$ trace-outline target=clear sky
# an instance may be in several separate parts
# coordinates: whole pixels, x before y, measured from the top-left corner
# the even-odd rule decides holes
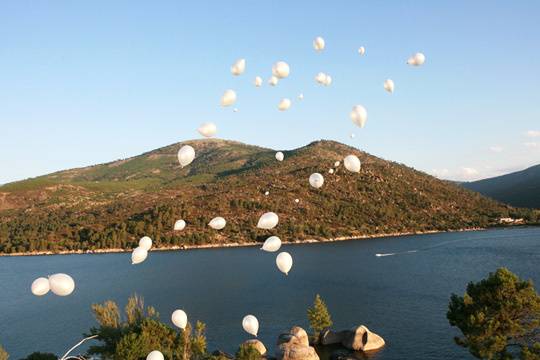
[[[345,142],[377,155],[447,178],[465,180],[492,176],[540,163],[540,1],[362,1],[281,1],[14,1],[0,2],[0,184],[59,170],[125,158],[175,142],[200,137],[195,129],[204,121],[216,122],[220,137],[278,149],[291,149],[321,138]],[[273,62],[284,59],[291,65],[291,75],[274,88],[266,84]],[[351,107],[361,103],[368,109],[368,122],[364,129],[355,128],[348,117]],[[237,112],[219,107],[220,96],[228,87],[238,91]],[[415,51],[426,53],[426,65],[415,69],[404,64]],[[247,59],[246,74],[234,78],[228,69],[237,58]],[[320,70],[329,73],[334,80],[330,88],[317,85],[313,78]],[[320,35],[326,39],[326,50],[318,55],[312,48],[312,39]],[[294,100],[290,111],[279,112],[276,105],[283,96]],[[393,78],[397,88],[392,96],[383,90],[384,79]],[[252,84],[256,74],[265,78],[265,85],[257,90]],[[367,48],[364,58],[356,54],[359,45]],[[301,103],[295,100],[301,91],[306,97]]]

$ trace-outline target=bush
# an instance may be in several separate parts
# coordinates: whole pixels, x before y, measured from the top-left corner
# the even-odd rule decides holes
[[[332,326],[333,322],[332,321],[331,316],[325,303],[322,299],[319,294],[317,294],[314,301],[312,308],[308,308],[307,312],[310,326],[313,331],[313,340],[316,344],[319,339],[320,332],[324,329]]]

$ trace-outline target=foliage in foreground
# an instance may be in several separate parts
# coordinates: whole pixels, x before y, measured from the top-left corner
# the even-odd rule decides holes
[[[0,360],[7,360],[9,359],[9,355],[1,345],[0,346]]]
[[[320,332],[324,329],[332,326],[333,322],[332,321],[331,316],[325,303],[322,299],[319,294],[317,294],[314,301],[313,306],[307,310],[308,317],[311,329],[313,330],[313,339],[316,344],[319,339]]]
[[[241,344],[237,352],[236,351],[235,359],[238,360],[260,360],[262,357],[258,350],[252,345],[248,344]]]
[[[451,325],[458,327],[464,336],[455,340],[458,344],[467,348],[471,354],[480,359],[513,359],[521,349],[520,358],[528,360],[540,359],[540,344],[534,342],[538,339],[540,327],[540,297],[536,292],[531,281],[525,281],[505,268],[500,268],[494,273],[490,273],[487,278],[476,283],[472,282],[468,284],[466,292],[463,297],[453,294],[450,300],[447,317]]]
[[[206,351],[205,325],[197,321],[194,332],[190,323],[185,330],[179,332],[175,329],[159,321],[159,315],[152,306],[145,307],[142,297],[135,295],[130,297],[122,315],[117,304],[113,301],[107,301],[102,304],[93,304],[92,309],[99,326],[91,329],[90,335],[97,335],[101,345],[89,347],[89,354],[99,356],[105,360],[142,360],[146,358],[147,354],[154,350],[158,350],[162,352],[166,359],[174,360],[203,359],[208,357]]]

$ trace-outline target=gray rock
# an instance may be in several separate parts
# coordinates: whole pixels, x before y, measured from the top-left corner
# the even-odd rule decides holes
[[[279,335],[277,343],[278,347],[276,350],[276,356],[277,360],[320,360],[314,348],[309,346],[309,340],[307,334],[304,329],[294,326],[289,333]]]

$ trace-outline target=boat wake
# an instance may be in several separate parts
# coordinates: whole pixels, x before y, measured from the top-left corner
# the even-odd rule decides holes
[[[394,253],[376,253],[375,256],[378,257],[382,257],[398,255],[411,253],[415,253],[419,251],[420,250],[408,250],[410,251],[406,251]]]

